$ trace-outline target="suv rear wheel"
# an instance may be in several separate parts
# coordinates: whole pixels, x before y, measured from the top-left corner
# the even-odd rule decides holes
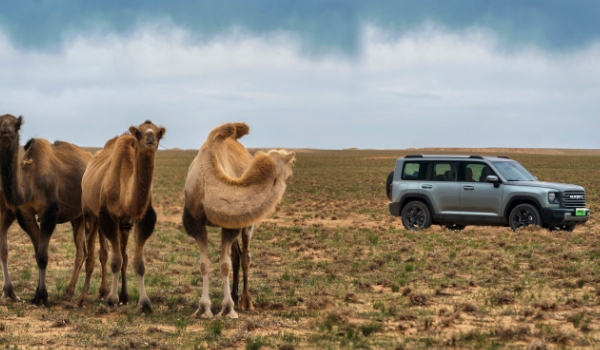
[[[509,223],[512,230],[515,231],[519,228],[523,228],[532,225],[540,225],[541,221],[539,212],[536,207],[530,204],[520,204],[514,208],[511,212],[509,216]]]
[[[407,230],[412,230],[414,231],[423,229],[428,228],[432,225],[432,218],[429,209],[427,205],[420,201],[412,201],[407,204],[403,209],[401,214],[402,222],[404,226]]]

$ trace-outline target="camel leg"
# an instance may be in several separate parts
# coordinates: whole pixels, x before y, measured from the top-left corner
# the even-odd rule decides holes
[[[127,248],[128,241],[131,228],[130,226],[120,227],[121,245],[121,253],[123,261],[121,269],[121,281],[122,285],[121,292],[119,296],[119,301],[123,304],[127,304],[129,300],[129,295],[127,287],[127,282],[126,273],[128,261]]]
[[[36,214],[23,212],[17,209],[16,215],[17,221],[19,225],[27,234],[30,238],[34,248],[34,252],[37,253],[39,247],[40,235],[40,229],[37,223],[35,215]]]
[[[139,297],[138,306],[142,312],[152,312],[151,302],[146,293],[144,281],[145,270],[144,255],[144,246],[148,238],[152,235],[157,219],[157,217],[151,203],[150,203],[144,216],[135,227],[135,245],[133,265],[136,275],[139,293]]]
[[[236,307],[238,306],[239,298],[239,273],[242,253],[240,247],[239,243],[237,239],[235,239],[232,244],[232,251],[231,255],[233,275],[232,285],[231,292],[231,296],[233,300]]]
[[[119,304],[118,289],[119,272],[120,272],[122,265],[122,259],[120,245],[119,228],[117,223],[106,210],[101,209],[99,217],[99,224],[101,232],[111,244],[111,262],[112,282],[110,292],[106,300],[107,306],[115,306]]]
[[[218,316],[229,318],[238,318],[238,316],[234,309],[234,304],[231,295],[229,279],[229,275],[232,269],[231,254],[231,249],[233,241],[237,239],[237,237],[240,233],[241,229],[228,229],[222,228],[222,236],[221,253],[220,264],[221,276],[223,281],[224,295],[224,299],[222,303],[222,309]]]
[[[73,230],[73,237],[76,249],[75,261],[72,276],[69,285],[64,294],[62,298],[70,300],[73,296],[79,275],[82,266],[87,255],[85,241],[86,243],[84,228],[84,220],[82,215],[71,222]]]
[[[86,249],[85,270],[86,273],[84,285],[81,293],[78,299],[78,305],[83,306],[87,301],[87,296],[91,278],[95,265],[95,243],[98,232],[98,219],[93,214],[89,213],[84,213],[85,229],[85,234],[86,240],[85,245]]]
[[[46,208],[40,218],[40,237],[39,246],[36,255],[36,260],[39,270],[39,279],[38,288],[32,301],[33,305],[41,305],[42,303],[47,307],[49,306],[48,301],[48,294],[46,286],[46,272],[48,261],[48,251],[50,239],[56,226],[58,217],[58,204],[53,203]]]
[[[209,274],[211,265],[208,254],[208,235],[205,224],[201,224],[205,220],[199,220],[193,217],[187,208],[184,208],[182,220],[187,233],[196,240],[198,247],[199,245],[201,262],[200,266],[203,279],[202,295],[199,303],[199,307],[193,315],[197,317],[208,318],[214,317],[211,310],[211,303],[209,293]]]
[[[107,270],[108,252],[109,248],[107,239],[105,237],[99,228],[99,242],[100,246],[99,251],[99,255],[101,266],[101,285],[99,289],[98,299],[104,299],[108,297],[109,291],[107,277]]]
[[[7,238],[8,230],[13,222],[15,221],[16,217],[15,213],[3,205],[0,209],[0,257],[2,261],[3,281],[3,290],[2,299],[6,298],[10,298],[14,301],[18,301],[21,299],[14,293],[14,287],[11,281],[8,268],[8,243]]]
[[[242,230],[242,261],[243,275],[244,273],[243,280],[244,285],[241,302],[241,306],[243,310],[254,310],[254,307],[252,303],[248,285],[249,269],[251,258],[250,250],[249,248],[252,237],[254,226],[249,226]]]

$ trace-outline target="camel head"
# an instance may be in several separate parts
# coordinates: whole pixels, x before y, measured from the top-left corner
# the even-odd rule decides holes
[[[23,117],[19,116],[18,118],[13,116],[14,115],[6,114],[1,116],[0,117],[0,140],[2,144],[7,146],[13,143],[19,139],[19,132],[20,128],[23,123]]]
[[[276,149],[268,152],[267,154],[275,163],[277,167],[279,177],[286,181],[292,176],[292,168],[295,163],[295,152],[288,152],[282,149]]]
[[[142,124],[138,127],[132,126],[129,128],[130,134],[137,139],[138,148],[140,152],[147,153],[151,153],[155,152],[158,148],[159,142],[166,132],[166,129],[163,127],[158,127],[151,122],[152,121],[147,120]]]

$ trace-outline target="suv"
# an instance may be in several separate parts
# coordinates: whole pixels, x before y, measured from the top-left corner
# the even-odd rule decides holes
[[[519,163],[507,157],[457,156],[435,156],[409,155],[397,160],[395,169],[388,177],[386,188],[390,200],[389,209],[392,215],[401,217],[403,225],[409,230],[418,230],[427,228],[434,224],[444,225],[449,229],[462,230],[467,225],[485,225],[508,226],[513,230],[530,225],[536,225],[555,230],[573,231],[575,225],[584,223],[589,220],[590,213],[586,206],[586,195],[583,187],[569,184],[540,182]]]

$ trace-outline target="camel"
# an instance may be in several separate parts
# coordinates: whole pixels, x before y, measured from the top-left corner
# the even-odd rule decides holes
[[[203,276],[202,295],[195,316],[209,318],[213,316],[210,308],[209,287],[210,261],[208,257],[208,244],[207,225],[216,225],[222,228],[221,235],[222,241],[220,259],[220,267],[224,290],[224,298],[219,316],[229,318],[237,318],[229,284],[229,274],[232,269],[231,251],[233,242],[237,240],[237,236],[244,230],[242,263],[244,267],[244,286],[243,299],[251,307],[247,285],[247,270],[250,258],[249,246],[253,225],[272,213],[281,200],[286,188],[286,182],[291,175],[296,153],[278,149],[267,152],[257,152],[253,158],[244,146],[236,140],[249,133],[249,127],[244,123],[228,123],[217,127],[211,131],[207,139],[190,165],[185,186],[185,202],[182,220],[187,233],[197,241],[201,255],[201,272]]]
[[[0,169],[2,185],[2,194],[0,198],[0,250],[4,276],[3,296],[18,300],[8,273],[8,255],[7,230],[15,219],[21,227],[31,238],[39,271],[38,286],[32,304],[48,306],[48,294],[46,284],[46,270],[48,262],[48,246],[56,224],[70,222],[72,225],[76,246],[82,246],[84,242],[76,239],[83,233],[83,219],[81,207],[81,192],[80,183],[87,164],[91,158],[91,154],[70,143],[58,141],[52,144],[45,139],[37,138],[30,139],[24,147],[24,153],[21,163],[19,159],[20,137],[19,132],[23,122],[23,116],[17,117],[7,114],[0,117]],[[73,290],[78,276],[73,275],[70,286],[66,293]],[[83,255],[77,255],[75,264],[82,264]]]
[[[126,269],[128,261],[126,250],[130,230],[135,226],[135,244],[133,264],[137,279],[139,294],[138,307],[144,312],[152,312],[151,303],[146,293],[144,282],[145,267],[144,262],[144,246],[147,240],[153,233],[156,221],[156,214],[153,208],[151,192],[156,152],[160,141],[166,133],[165,127],[158,127],[150,121],[146,121],[137,127],[133,126],[129,127],[129,133],[113,138],[106,143],[103,149],[94,154],[83,176],[82,183],[82,204],[85,222],[88,255],[86,259],[86,278],[83,290],[79,299],[82,304],[85,300],[93,267],[93,253],[96,232],[99,231],[101,242],[101,263],[103,267],[101,294],[104,288],[106,257],[102,258],[102,251],[106,249],[103,239],[107,240],[111,247],[111,260],[112,284],[106,300],[107,305],[112,306],[122,303],[126,304],[129,300],[126,281]],[[122,287],[120,295],[117,295],[119,272],[122,276]]]

